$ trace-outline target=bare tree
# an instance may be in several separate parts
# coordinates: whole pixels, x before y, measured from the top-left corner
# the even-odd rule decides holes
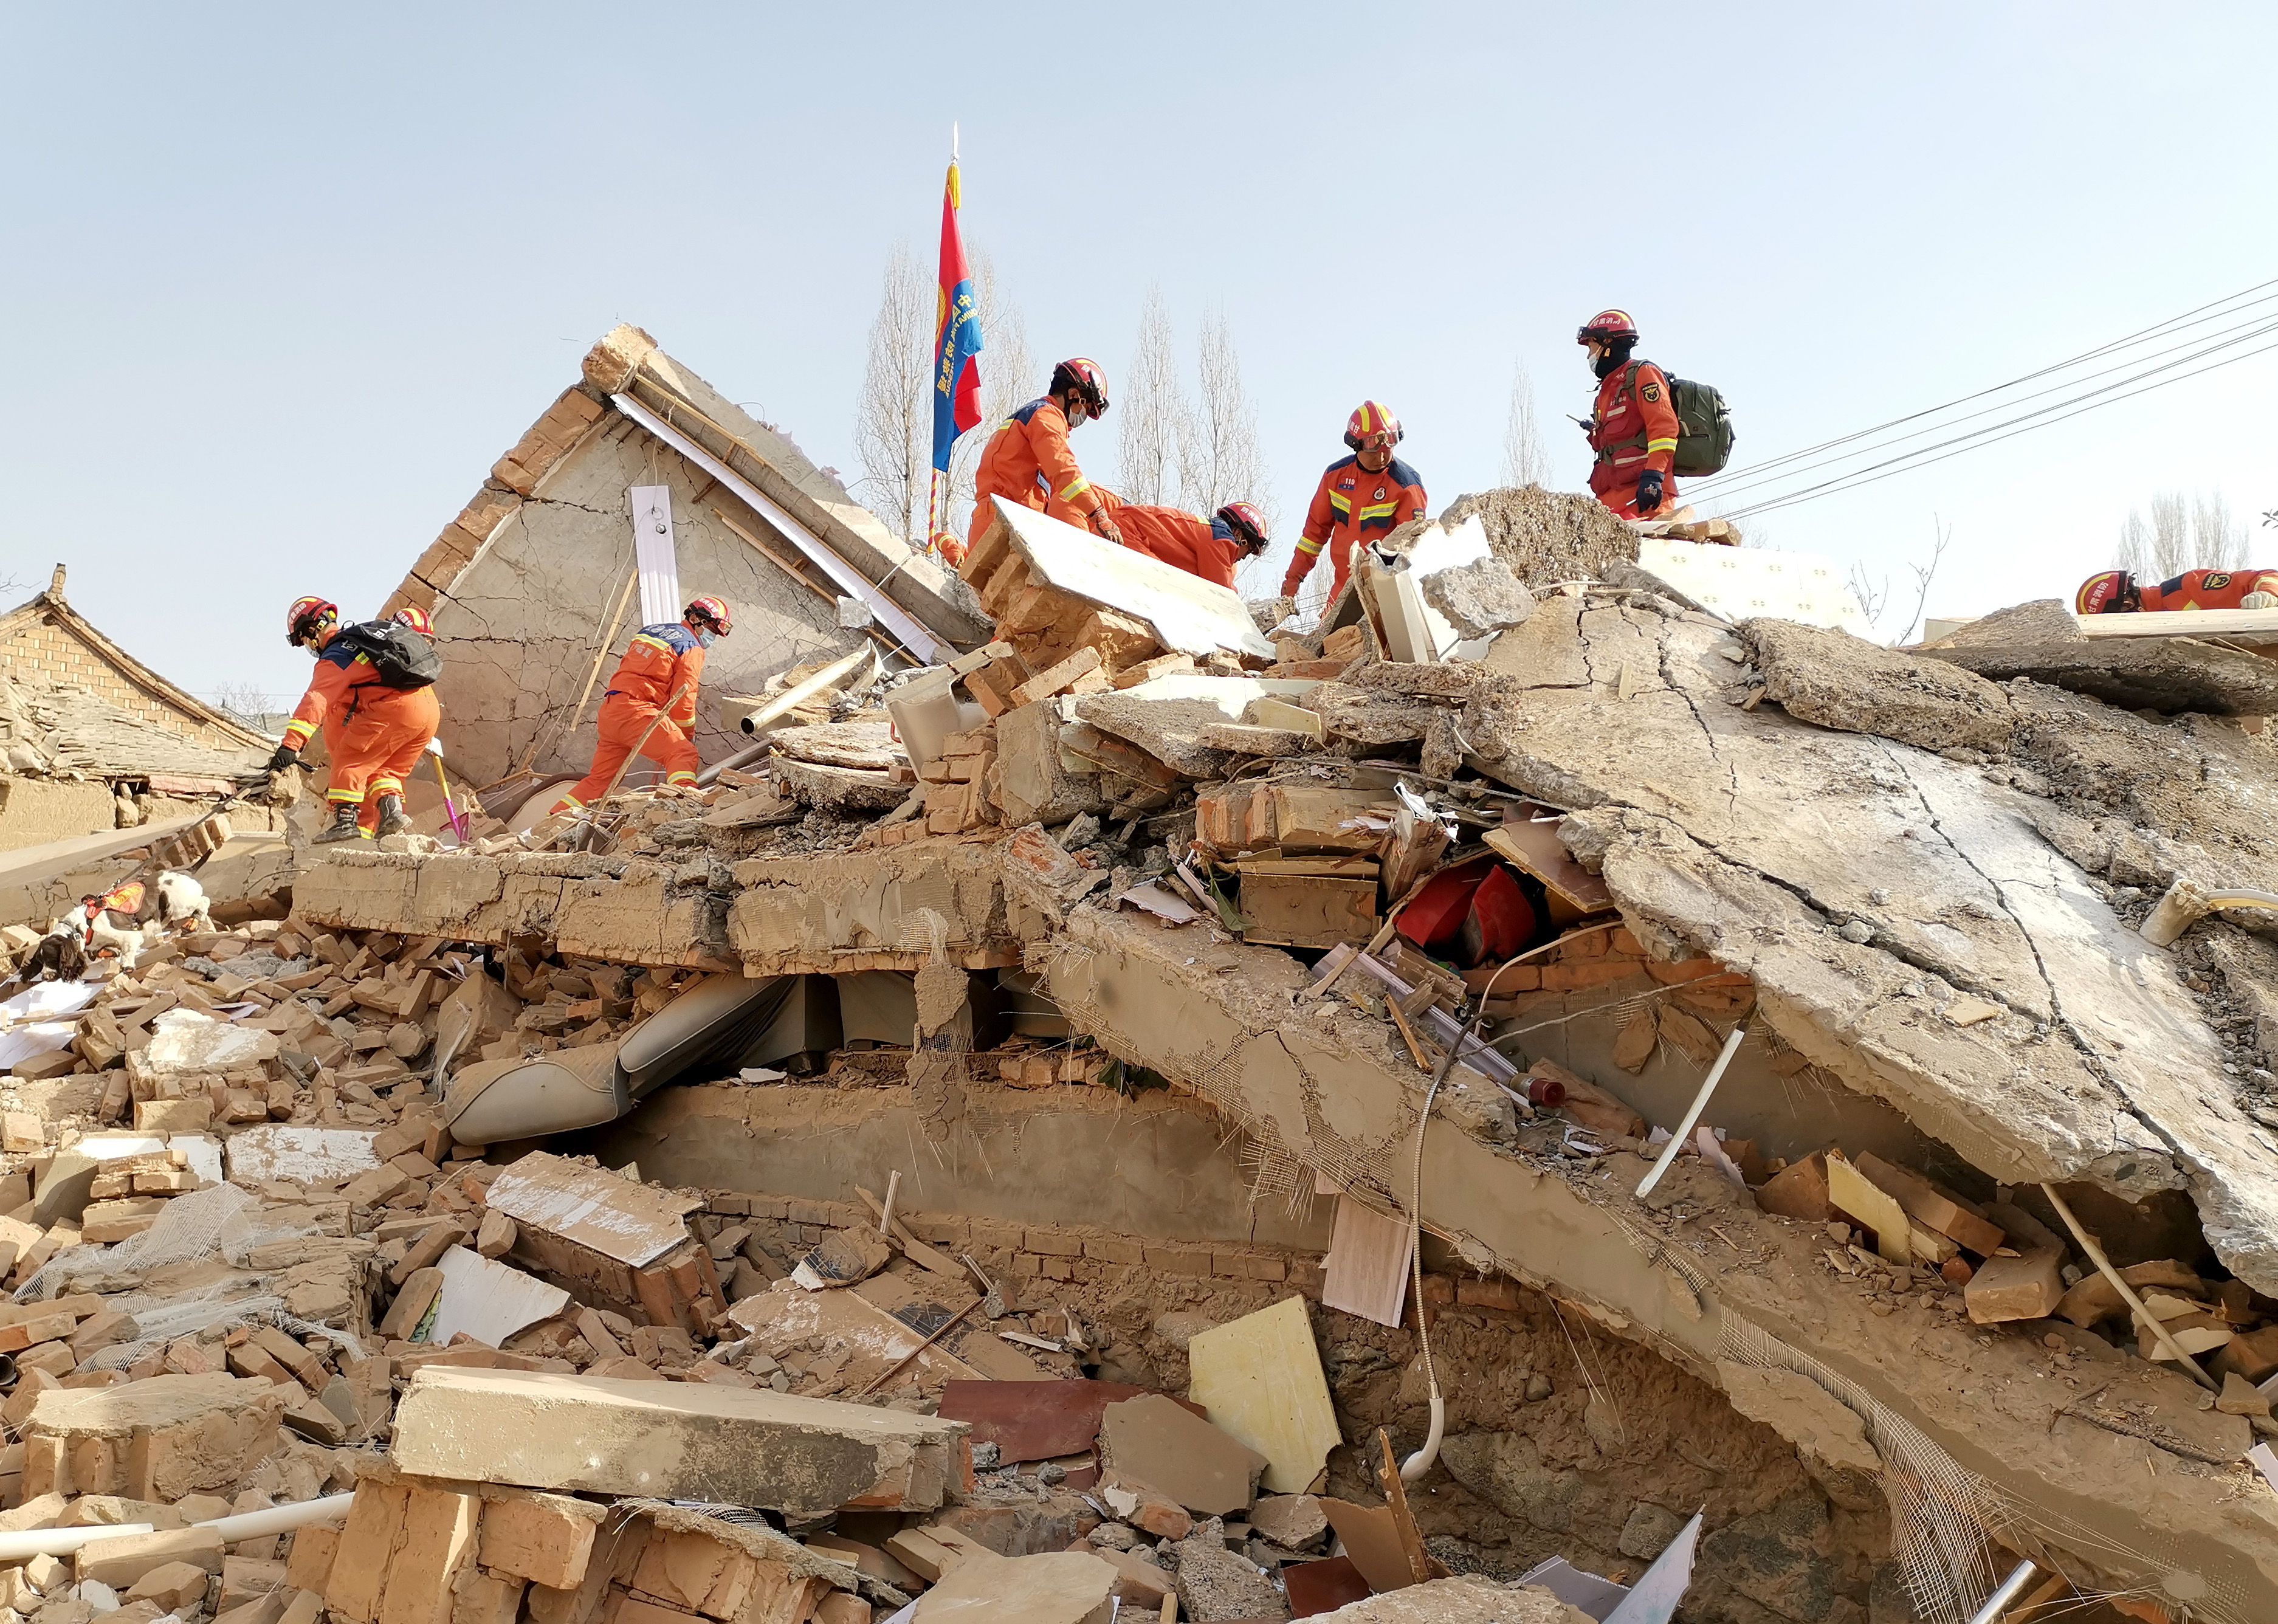
[[[1547,483],[1548,463],[1540,434],[1535,396],[1528,368],[1523,359],[1516,364],[1504,433],[1502,482],[1507,488]]]
[[[923,547],[930,486],[931,413],[931,350],[936,310],[936,295],[906,242],[897,244],[885,270],[879,309],[870,329],[868,358],[856,426],[857,448],[865,476],[857,483],[866,504],[891,529],[915,546]]]
[[[249,682],[237,681],[219,685],[211,693],[211,703],[247,726],[257,726],[264,716],[282,708],[277,697],[254,687]]]
[[[2152,537],[2152,574],[2155,578],[2169,578],[2192,567],[2189,505],[2181,492],[2155,493],[2150,501]]]
[[[2154,573],[2152,532],[2138,510],[2131,509],[2123,523],[2116,563],[2118,566],[2142,578],[2151,578]]]
[[[977,316],[984,347],[982,355],[982,416],[975,428],[960,436],[952,450],[944,524],[960,538],[970,529],[979,459],[990,438],[1015,409],[1041,395],[1047,381],[1031,360],[1023,322],[987,252],[972,249],[970,261],[975,288]]]
[[[1198,389],[1191,410],[1183,414],[1180,424],[1181,499],[1191,511],[1207,515],[1230,501],[1245,501],[1259,508],[1271,526],[1275,516],[1270,485],[1257,440],[1256,407],[1248,400],[1229,325],[1222,315],[1205,318],[1198,338]]]
[[[1933,546],[1927,563],[1912,563],[1907,566],[1918,587],[1916,601],[1893,643],[1907,642],[1922,621],[1928,596],[1951,540],[1952,525],[1933,517]],[[1869,624],[1879,632],[1884,615],[1900,601],[1893,594],[1887,573],[1878,582],[1870,578],[1861,563],[1854,561],[1849,571],[1848,584],[1857,598]]]
[[[1178,498],[1180,426],[1188,411],[1179,386],[1171,326],[1159,287],[1150,287],[1142,311],[1139,331],[1127,379],[1112,397],[1121,419],[1119,443],[1119,495],[1142,505],[1173,505]]]
[[[2244,524],[2232,517],[2225,495],[2220,491],[2195,493],[2192,517],[2194,566],[2211,569],[2242,569],[2249,563],[2249,543]]]

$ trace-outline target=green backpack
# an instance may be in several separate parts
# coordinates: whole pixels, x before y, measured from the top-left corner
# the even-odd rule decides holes
[[[1718,473],[1727,466],[1736,436],[1724,397],[1713,386],[1671,376],[1671,402],[1679,419],[1679,440],[1673,457],[1673,471],[1680,476],[1701,477]]]
[[[1673,456],[1673,472],[1680,477],[1702,477],[1720,472],[1728,463],[1736,435],[1723,396],[1714,387],[1670,375],[1671,403],[1679,421],[1679,440]],[[1644,363],[1630,362],[1628,384],[1633,390],[1636,370]],[[1645,437],[1641,434],[1628,444],[1643,445]]]

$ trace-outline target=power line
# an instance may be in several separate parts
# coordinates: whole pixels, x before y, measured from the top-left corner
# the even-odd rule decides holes
[[[2039,428],[2051,426],[2055,423],[2163,387],[2278,349],[2278,342],[2224,359],[2174,378],[2168,378],[2110,399],[2095,401],[2044,423],[2033,423],[1987,439],[1977,439],[1942,456],[1915,460],[1915,453],[1901,460],[1906,465],[1890,469],[1887,472],[1874,472],[1872,469],[1855,471],[1854,474],[1844,476],[1815,487],[1784,496],[1774,497],[1721,517],[1751,517],[1868,484],[1910,471]],[[2060,407],[2071,402],[2059,402]]]
[[[1756,463],[1748,464],[1694,483],[1697,488],[1718,479],[1729,480],[1743,474],[1752,475],[1926,417],[2075,366],[2144,341],[2275,299],[2278,294],[2267,294],[2242,306],[2237,302],[2267,288],[2278,287],[2278,279],[2272,279],[2210,302],[2132,333],[1996,385],[1976,390],[1961,397]],[[2218,310],[2224,305],[2237,305],[2234,310]]]

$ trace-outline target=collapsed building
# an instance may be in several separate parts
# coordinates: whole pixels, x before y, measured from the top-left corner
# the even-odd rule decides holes
[[[15,1257],[19,1505],[48,1521],[106,1495],[197,1510],[73,1564],[123,1596],[180,1555],[209,1605],[356,1618],[705,1619],[1084,1618],[1173,1603],[1197,1618],[1355,1617],[1609,1618],[1686,1552],[1686,1619],[1843,1624],[1970,1620],[2021,1561],[2030,1575],[1988,1617],[2253,1620],[2278,1592],[2269,1396],[2278,1389],[2278,969],[2265,915],[2206,905],[2256,888],[2270,860],[2272,667],[2258,655],[2179,634],[2093,639],[2059,605],[2024,605],[1923,649],[1878,648],[1811,561],[1641,533],[1579,498],[1492,492],[1395,538],[1311,632],[1038,516],[1006,508],[954,579],[921,567],[791,449],[622,328],[403,587],[432,604],[447,658],[446,753],[479,763],[491,823],[452,850],[417,837],[296,856],[288,915],[165,945],[45,1022],[49,1046],[14,1064]],[[703,591],[765,566],[763,631],[713,716],[707,788],[628,790],[576,820],[525,808],[577,760],[578,690],[634,566],[627,486],[669,487],[682,570]],[[331,1516],[249,1552],[207,1525],[331,1490]],[[158,1436],[239,1417],[208,1469],[160,1481]]]

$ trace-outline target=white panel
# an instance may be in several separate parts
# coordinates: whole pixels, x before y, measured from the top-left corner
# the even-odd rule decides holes
[[[678,622],[684,606],[678,582],[669,491],[668,486],[638,486],[630,487],[643,626]]]
[[[1135,551],[1116,546],[1035,510],[992,497],[999,520],[1008,528],[1013,544],[1041,583],[1147,622],[1165,648],[1200,655],[1222,648],[1273,659],[1275,655],[1236,593]]]
[[[1855,596],[1831,561],[1820,555],[1650,537],[1640,539],[1639,565],[1712,612],[1735,622],[1762,616],[1845,631],[1871,640],[1875,634]]]

